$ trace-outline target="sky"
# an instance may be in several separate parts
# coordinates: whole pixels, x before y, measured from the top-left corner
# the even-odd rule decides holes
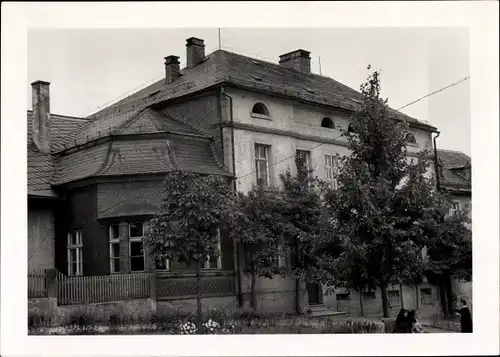
[[[311,52],[311,69],[313,73],[321,73],[355,89],[367,78],[367,65],[381,72],[382,95],[388,98],[390,107],[397,109],[415,100],[469,76],[469,34],[467,28],[379,28],[224,28],[220,30],[221,47],[227,50],[278,63],[279,55],[301,48]],[[205,39],[205,49],[207,54],[219,48],[218,28],[171,28],[160,29],[29,29],[28,34],[28,58],[27,109],[31,109],[31,82],[38,80],[51,81],[51,113],[75,116],[86,116],[122,97],[164,77],[164,56],[175,55],[180,57],[181,67],[185,66],[185,40],[190,37]],[[462,151],[470,156],[470,80],[466,81],[409,106],[401,111],[411,116],[436,126],[441,133],[437,148]]]

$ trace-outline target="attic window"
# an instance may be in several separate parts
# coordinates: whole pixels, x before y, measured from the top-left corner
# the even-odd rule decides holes
[[[329,128],[330,129],[334,129],[335,127],[334,123],[332,119],[328,117],[324,117],[326,118],[323,118],[321,123],[321,127]]]
[[[260,116],[264,116],[269,117],[269,111],[267,107],[262,103],[259,102],[254,105],[252,109],[252,114],[254,114]]]
[[[258,76],[254,75],[251,75],[252,78],[258,81],[262,81],[262,78]]]
[[[414,135],[411,133],[407,133],[405,136],[406,141],[409,143],[415,144],[416,143],[416,139]]]

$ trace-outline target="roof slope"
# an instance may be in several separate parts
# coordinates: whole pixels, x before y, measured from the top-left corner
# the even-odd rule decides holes
[[[57,197],[58,195],[52,188],[50,184],[54,171],[54,167],[51,155],[40,152],[32,141],[32,111],[27,111],[27,165],[28,187],[28,194],[31,195],[49,197]],[[51,114],[51,121],[50,131],[51,141],[51,146],[57,146],[70,133],[82,128],[87,124],[87,119],[72,117],[61,115]]]
[[[181,70],[181,76],[172,83],[166,84],[163,79],[90,116],[92,123],[86,128],[77,134],[72,142],[67,142],[68,146],[86,142],[111,133],[113,129],[121,125],[141,110],[151,105],[173,99],[190,94],[224,83],[240,86],[249,89],[281,95],[318,104],[332,106],[347,110],[355,110],[359,108],[362,98],[361,93],[331,78],[313,74],[306,74],[293,69],[277,64],[248,57],[223,50],[218,50],[205,57],[202,62],[191,68]],[[402,120],[423,125],[431,129],[436,129],[429,125],[404,114],[391,109],[396,117]]]
[[[470,176],[471,158],[467,155],[459,151],[443,150],[437,150],[438,161],[441,168],[440,173],[440,185],[444,188],[452,189],[470,192],[471,190],[471,181]]]

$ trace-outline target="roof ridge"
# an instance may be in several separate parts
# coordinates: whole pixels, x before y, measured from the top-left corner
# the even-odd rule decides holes
[[[79,117],[67,115],[62,114],[50,113],[51,116],[65,117],[63,118],[67,119],[81,121],[86,122],[90,120],[84,117]],[[32,114],[33,111],[28,109],[27,112],[31,114]]]

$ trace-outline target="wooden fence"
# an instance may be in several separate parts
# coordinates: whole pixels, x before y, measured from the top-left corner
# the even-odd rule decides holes
[[[32,298],[49,297],[57,297],[57,305],[84,304],[131,300],[135,299],[154,298],[156,294],[155,277],[154,273],[142,273],[120,274],[104,276],[69,277],[57,271],[51,270],[44,271],[33,271],[28,274],[28,297]]]

